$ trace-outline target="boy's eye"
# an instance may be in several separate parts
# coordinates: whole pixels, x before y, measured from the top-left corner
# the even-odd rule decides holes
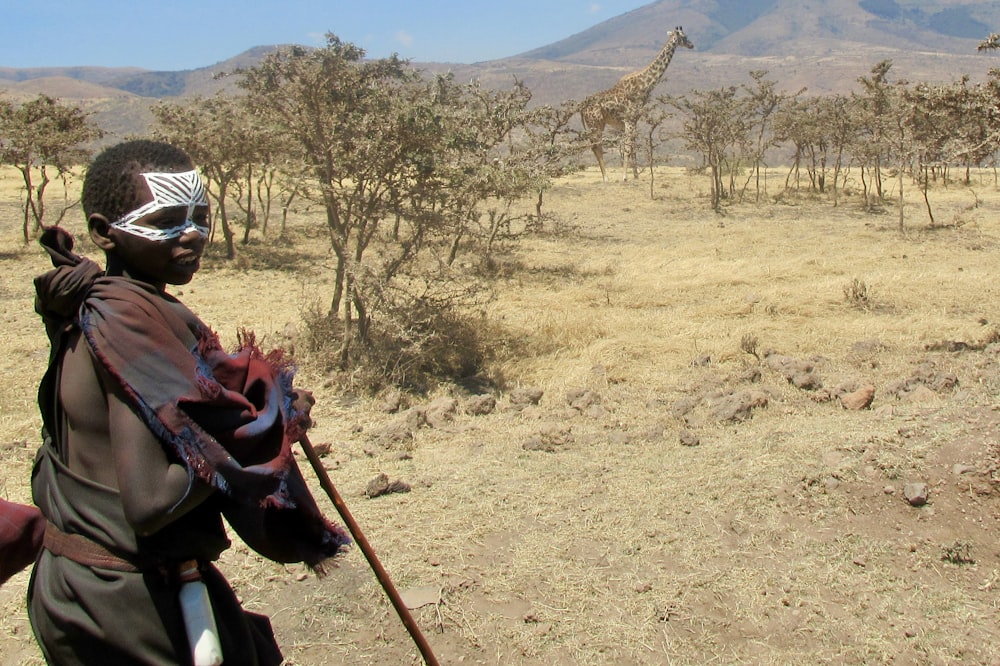
[[[155,227],[165,229],[171,228],[183,224],[186,220],[186,210],[185,212],[174,213],[158,216],[148,222]]]

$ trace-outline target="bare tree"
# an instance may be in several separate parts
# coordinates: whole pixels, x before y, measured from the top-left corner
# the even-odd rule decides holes
[[[88,153],[83,145],[101,137],[103,133],[89,118],[88,114],[78,107],[65,105],[48,96],[41,95],[34,99],[19,105],[0,99],[0,163],[14,166],[21,174],[25,190],[22,227],[24,242],[28,243],[35,232],[44,227],[46,218],[45,193],[54,176],[63,183],[64,192],[68,192],[66,179],[71,168],[86,161]],[[67,210],[78,203],[66,200],[54,225],[61,221]]]

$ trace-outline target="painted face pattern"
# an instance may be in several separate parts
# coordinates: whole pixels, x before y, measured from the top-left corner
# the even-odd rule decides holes
[[[125,215],[110,226],[151,241],[162,241],[175,239],[194,229],[205,238],[209,235],[209,228],[195,223],[192,218],[196,207],[208,207],[208,202],[204,185],[196,170],[179,173],[150,172],[142,174],[153,197],[151,201]],[[165,229],[147,227],[134,223],[140,218],[165,208],[172,208],[184,206],[187,210],[184,224]]]

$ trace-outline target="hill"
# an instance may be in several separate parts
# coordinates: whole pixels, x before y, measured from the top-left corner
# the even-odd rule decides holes
[[[626,73],[643,67],[656,56],[674,25],[683,25],[696,50],[675,57],[661,90],[675,93],[746,83],[749,71],[766,70],[781,90],[792,92],[804,88],[815,94],[850,91],[879,61],[893,60],[893,78],[947,83],[964,75],[980,81],[997,61],[997,53],[978,53],[976,47],[991,31],[1000,30],[1000,1],[968,2],[949,0],[759,0],[659,0],[547,45],[503,59],[474,63],[413,63],[431,73],[453,72],[460,81],[478,79],[485,87],[506,88],[517,78],[533,91],[535,103],[556,104],[568,99],[578,99],[609,86]],[[253,65],[278,46],[258,46],[225,61],[194,70],[155,72],[132,68],[77,67],[25,69],[0,68],[0,92],[19,96],[43,92],[69,100],[87,100],[114,109],[118,104],[117,124],[140,132],[148,117],[137,101],[211,94],[232,82],[219,80],[217,74]],[[71,86],[68,79],[91,85]]]

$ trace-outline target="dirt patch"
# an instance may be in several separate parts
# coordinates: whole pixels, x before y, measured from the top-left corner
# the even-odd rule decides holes
[[[993,342],[999,316],[994,276],[1000,228],[1000,197],[986,173],[970,209],[964,188],[934,189],[932,200],[952,226],[928,231],[919,206],[907,209],[910,231],[900,235],[895,214],[867,216],[852,201],[732,206],[721,220],[704,209],[708,183],[677,168],[657,171],[656,199],[650,199],[648,182],[603,184],[595,169],[564,179],[545,196],[550,217],[524,244],[517,275],[501,286],[487,314],[521,336],[525,356],[500,359],[507,386],[471,395],[459,387],[426,397],[346,398],[303,356],[298,378],[317,395],[312,440],[323,445],[328,471],[399,589],[416,599],[412,613],[443,664],[996,663],[1000,656],[997,604],[1000,570],[997,429],[1000,425],[1000,351]],[[264,561],[238,543],[220,561],[248,608],[269,614],[291,665],[417,663],[417,653],[358,551],[351,551],[326,578]],[[39,424],[33,395],[47,359],[44,334],[32,311],[30,278],[46,266],[41,252],[18,245],[16,206],[0,207],[0,314],[5,322],[0,393],[0,451],[4,497],[24,501]],[[317,220],[292,220],[297,270],[232,268],[213,258],[181,296],[229,342],[243,326],[281,345],[309,306],[326,301],[330,281]],[[0,664],[41,664],[23,609],[26,573],[0,588]],[[403,483],[410,492],[367,492],[373,479],[380,490]],[[866,308],[846,296],[864,287]],[[323,509],[336,516],[316,483]]]

